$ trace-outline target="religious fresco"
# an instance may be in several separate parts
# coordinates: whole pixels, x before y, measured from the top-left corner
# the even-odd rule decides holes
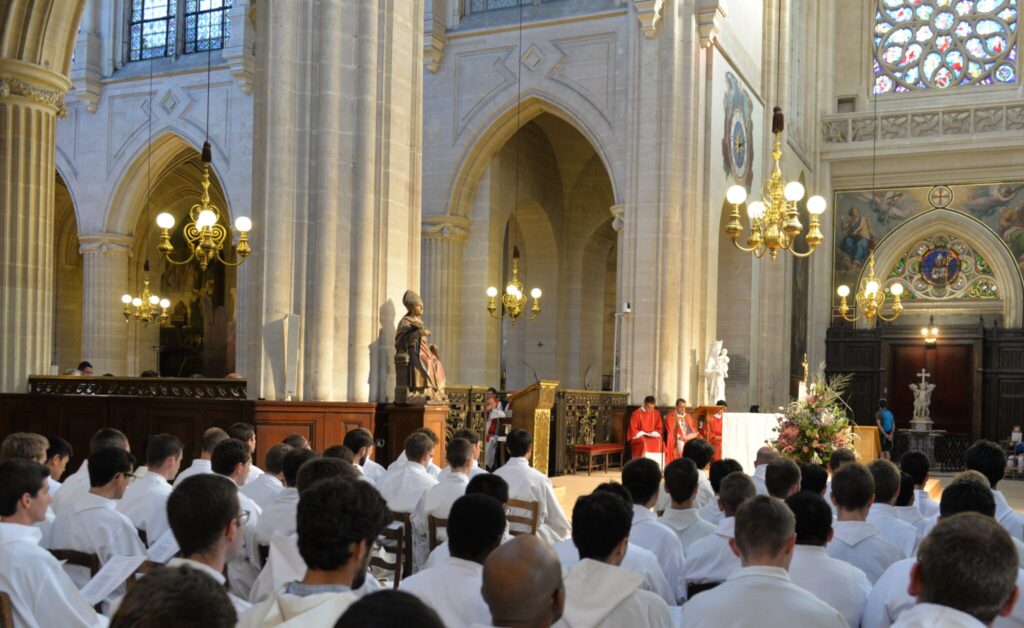
[[[869,253],[887,236],[909,219],[935,209],[945,209],[962,213],[977,219],[1003,240],[1024,273],[1024,182],[996,183],[912,187],[877,190],[836,191],[833,206],[836,212],[834,223],[834,287],[843,284],[855,286]],[[960,298],[971,298],[970,291],[961,289],[967,278],[986,266],[984,260],[972,250],[968,256],[963,246],[937,245],[921,248],[914,257],[915,269],[922,283],[920,294],[948,288]],[[897,269],[875,269],[889,276]],[[973,298],[994,298],[981,292]]]

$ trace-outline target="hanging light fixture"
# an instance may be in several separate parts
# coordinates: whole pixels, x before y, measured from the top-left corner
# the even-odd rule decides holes
[[[513,245],[512,268],[511,278],[507,281],[501,299],[502,308],[499,313],[497,304],[498,290],[496,286],[489,286],[486,291],[488,299],[487,309],[492,317],[500,319],[507,313],[513,326],[521,316],[526,320],[534,320],[541,312],[540,301],[542,290],[536,287],[529,291],[534,303],[530,309],[532,315],[524,316],[527,300],[524,286],[518,277],[520,256],[518,246]],[[513,219],[517,216],[519,197],[519,157],[520,150],[517,143],[515,157],[515,204],[513,208]],[[521,75],[522,63],[517,67],[516,122],[516,131],[520,130]],[[523,24],[522,2],[519,6],[519,51],[521,55]],[[510,239],[515,230],[509,229]]]
[[[126,293],[120,298],[123,305],[123,314],[126,324],[133,320],[141,323],[146,326],[155,320],[161,325],[167,322],[169,316],[168,311],[170,301],[152,293],[149,288],[149,263],[147,259],[144,264],[144,286],[140,295],[135,297]]]
[[[750,233],[744,246],[738,240],[744,229],[741,223],[740,206],[747,201],[749,193],[742,185],[731,186],[726,192],[726,200],[733,206],[724,233],[740,251],[752,253],[759,259],[767,254],[774,263],[780,250],[787,251],[797,257],[809,257],[824,240],[820,227],[820,216],[826,211],[827,203],[823,196],[815,195],[807,199],[807,210],[810,215],[810,224],[805,237],[807,251],[797,251],[794,246],[803,229],[799,216],[798,202],[804,198],[806,190],[799,181],[784,182],[781,168],[782,146],[781,137],[784,130],[784,116],[781,108],[777,106],[773,108],[772,131],[774,137],[772,151],[773,168],[768,180],[761,185],[760,198],[747,204],[746,211],[750,224]],[[780,94],[781,78],[782,2],[779,6],[779,32],[777,40],[777,71],[776,94]]]
[[[222,253],[228,236],[228,228],[221,224],[221,212],[211,201],[209,191],[210,183],[210,164],[212,160],[212,149],[209,139],[210,98],[211,86],[210,79],[212,66],[211,47],[208,51],[208,72],[206,114],[206,137],[202,151],[203,170],[201,183],[202,191],[199,203],[192,206],[189,211],[189,220],[183,228],[183,235],[190,252],[188,257],[180,261],[172,258],[174,248],[171,242],[171,230],[175,224],[175,218],[169,213],[165,212],[157,215],[156,222],[161,231],[161,239],[158,249],[171,264],[183,265],[193,261],[197,262],[201,270],[205,271],[210,263],[218,261],[227,266],[240,266],[251,252],[247,234],[252,230],[252,222],[250,218],[243,216],[236,218],[234,225],[239,237],[235,250],[238,259],[234,262],[228,262]]]
[[[884,290],[881,282],[874,272],[874,255],[871,251],[868,260],[868,274],[861,279],[858,291],[855,296],[857,307],[856,313],[851,316],[847,298],[850,294],[850,287],[846,285],[840,285],[837,291],[840,298],[839,315],[848,322],[854,322],[862,318],[870,322],[877,318],[886,322],[894,321],[901,315],[903,307],[901,301],[901,296],[904,290],[903,285],[897,281]],[[893,299],[891,311],[889,315],[884,314],[883,310],[887,292],[892,295]]]

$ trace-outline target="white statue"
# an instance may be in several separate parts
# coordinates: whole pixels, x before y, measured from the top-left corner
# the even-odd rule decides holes
[[[918,374],[921,379],[920,383],[913,383],[908,386],[913,391],[914,399],[913,418],[918,419],[926,419],[930,418],[930,408],[931,396],[936,386],[927,382],[927,378],[931,376],[923,369]]]
[[[705,368],[706,392],[706,403],[711,404],[726,399],[725,390],[725,380],[728,376],[730,359],[726,349],[722,348],[723,341],[717,340],[710,343]]]

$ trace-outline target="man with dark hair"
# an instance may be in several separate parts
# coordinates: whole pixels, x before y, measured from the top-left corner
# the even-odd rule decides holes
[[[779,458],[766,465],[765,480],[765,486],[769,496],[784,500],[800,490],[801,478],[800,467],[791,459]]]
[[[878,402],[878,410],[875,414],[875,421],[878,428],[881,439],[881,445],[880,458],[887,461],[890,460],[891,452],[893,447],[895,427],[895,420],[893,414],[887,407],[887,399],[880,399]]]
[[[819,599],[840,612],[850,626],[859,627],[865,604],[872,587],[870,582],[862,570],[848,563],[828,556],[825,547],[832,537],[833,514],[819,492],[801,491],[785,500],[795,517],[796,544],[788,572],[792,582],[812,593]]]
[[[776,449],[770,446],[763,446],[757,450],[754,463],[755,465],[754,473],[752,477],[758,495],[765,495],[769,494],[766,484],[766,476],[768,465],[773,462],[780,459],[780,457]]]
[[[671,503],[658,520],[676,533],[685,552],[690,545],[713,532],[716,525],[701,519],[694,504],[698,489],[700,474],[694,462],[687,458],[679,458],[669,463],[664,470],[664,481],[666,492],[670,495]]]
[[[695,542],[688,548],[685,556],[686,564],[684,579],[689,597],[716,586],[725,580],[741,566],[736,554],[730,549],[730,541],[734,538],[735,524],[735,514],[741,505],[756,496],[756,489],[752,480],[741,471],[730,473],[722,480],[718,496],[718,504],[724,516],[713,533]]]
[[[492,616],[491,625],[498,627],[519,627],[548,628],[562,617],[566,596],[559,561],[549,545],[533,535],[521,535],[503,544],[491,553],[484,565],[482,593]]]
[[[248,599],[253,584],[259,572],[260,558],[255,536],[262,514],[262,509],[241,492],[236,491],[241,510],[249,513],[242,537],[242,548],[236,557],[228,562],[227,572],[230,591],[241,598]],[[236,439],[229,438],[216,445],[210,456],[210,466],[212,473],[229,478],[239,489],[248,476],[248,471],[251,464],[251,453],[247,444]]]
[[[504,507],[509,498],[508,484],[501,477],[488,473],[484,473],[471,479],[466,487],[465,495],[486,495],[495,499]],[[450,555],[447,539],[432,550],[423,568],[429,569],[443,563]],[[502,541],[506,542],[513,538],[508,532],[507,522]]]
[[[828,479],[828,473],[824,466],[814,463],[804,463],[800,465],[801,482],[800,485],[800,491],[809,491],[824,496],[827,487]]]
[[[683,458],[692,460],[699,471],[698,492],[693,505],[699,509],[714,501],[715,492],[705,474],[715,455],[714,445],[702,438],[697,438],[686,442],[683,449]],[[667,499],[663,499],[657,506],[657,511],[664,511],[668,504]]]
[[[978,471],[988,479],[996,504],[996,519],[1010,534],[1014,538],[1024,541],[1024,516],[1012,509],[1009,505],[1001,491],[997,490],[997,485],[1004,477],[1006,466],[1006,455],[998,444],[985,440],[978,440],[966,451],[966,466],[968,470]]]
[[[664,429],[662,417],[656,406],[656,400],[654,396],[646,396],[642,406],[633,411],[629,421],[626,439],[631,449],[631,457],[636,460],[645,457],[654,460],[660,467],[664,462]]]
[[[433,461],[433,451],[440,442],[438,436],[432,429],[426,427],[416,428],[413,433],[417,433],[425,435],[431,440],[431,455],[423,465],[429,474],[435,478],[439,476],[441,469]],[[408,462],[408,458],[404,448],[397,458],[388,466],[387,471],[390,472],[399,468]]]
[[[382,590],[359,599],[351,605],[334,625],[334,628],[389,628],[413,626],[417,628],[445,628],[445,625],[435,611],[414,595],[403,591]]]
[[[895,504],[895,509],[899,519],[913,526],[917,532],[919,540],[926,535],[931,526],[930,522],[919,511],[915,503],[916,497],[914,478],[909,474],[901,471],[900,492]]]
[[[239,628],[259,627],[285,623],[297,626],[331,625],[357,598],[353,591],[363,586],[374,542],[392,516],[379,493],[368,483],[349,478],[321,480],[302,493],[297,512],[298,550],[307,568],[304,579],[290,583],[243,615],[238,622]]]
[[[63,475],[68,464],[73,454],[73,449],[70,443],[61,437],[53,437],[47,437],[49,445],[46,452],[46,460],[45,465],[50,469],[50,476],[48,480],[50,485],[50,491],[51,497],[62,486],[60,479]]]
[[[371,458],[374,448],[374,440],[372,434],[364,428],[357,428],[347,432],[342,443],[354,452],[354,462],[365,477],[375,484],[385,475],[386,469]]]
[[[680,398],[676,400],[674,408],[665,415],[664,419],[666,426],[666,464],[680,458],[686,442],[700,437],[696,420],[687,408],[686,399]]]
[[[212,453],[218,444],[230,438],[226,432],[222,429],[217,427],[213,427],[206,430],[203,435],[201,443],[201,450],[200,457],[192,460],[191,465],[180,473],[174,482],[175,487],[185,479],[193,475],[205,473],[213,473],[211,466],[211,461]]]
[[[296,449],[311,449],[309,441],[305,435],[295,433],[297,434],[291,434],[285,437],[282,442]]]
[[[135,583],[123,600],[111,620],[110,628],[140,628],[148,626],[174,626],[178,628],[233,628],[237,620],[237,614],[224,588],[206,573],[184,567],[163,567],[154,571]]]
[[[711,463],[708,473],[708,482],[713,492],[713,498],[698,510],[699,517],[704,520],[717,526],[725,516],[718,502],[718,497],[722,480],[733,472],[743,472],[742,465],[734,459],[726,458]]]
[[[147,473],[130,485],[117,505],[117,510],[129,518],[136,529],[146,534],[147,543],[152,545],[169,529],[167,521],[166,503],[172,489],[171,482],[178,473],[182,459],[183,445],[178,438],[170,434],[158,434],[150,438],[146,448]]]
[[[698,595],[683,607],[681,625],[690,627],[745,628],[752,626],[812,626],[817,628],[846,627],[847,623],[839,612],[790,580],[788,572],[796,540],[794,515],[782,501],[769,496],[756,496],[740,506],[735,517],[735,538],[729,541],[731,549],[740,558],[742,566],[718,587]]]
[[[470,461],[470,467],[467,475],[470,479],[476,476],[487,472],[484,468],[480,467],[478,461],[480,457],[480,447],[481,443],[479,433],[474,430],[466,428],[463,428],[456,431],[453,436],[453,439],[462,439],[470,443],[471,448]],[[451,471],[450,464],[443,468],[438,476],[439,482],[443,483],[446,477]]]
[[[914,503],[923,517],[928,518],[935,517],[938,513],[938,503],[931,498],[926,489],[926,485],[930,476],[930,461],[927,455],[919,451],[908,451],[901,456],[900,467],[902,471],[907,473],[913,478],[915,493]]]
[[[857,454],[852,450],[845,448],[838,448],[833,451],[827,463],[827,466],[830,477],[834,475],[836,471],[845,464],[857,461]],[[824,496],[826,501],[832,510],[834,516],[838,516],[838,512],[831,496],[831,479],[828,480]]]
[[[875,488],[872,473],[861,463],[846,463],[833,474],[831,498],[838,511],[838,518],[833,527],[833,538],[826,549],[830,556],[847,562],[861,569],[872,583],[876,582],[884,571],[893,563],[906,557],[899,548],[879,535],[875,526],[866,520],[874,497]]]
[[[285,457],[292,449],[289,445],[280,443],[270,447],[265,456],[265,471],[255,480],[243,486],[240,491],[263,509],[266,509],[281,492],[284,488],[283,462]]]
[[[438,565],[402,580],[399,588],[415,595],[436,611],[447,626],[465,626],[490,623],[490,614],[481,594],[483,565],[490,553],[500,545],[503,538],[506,524],[504,508],[496,499],[482,494],[462,495],[451,505],[447,518],[447,531],[450,557]]]
[[[532,435],[525,430],[515,429],[508,435],[506,443],[509,458],[505,465],[495,471],[495,475],[505,480],[509,487],[510,499],[539,503],[539,521],[537,534],[550,545],[569,537],[571,527],[554,492],[550,478],[530,466],[529,459],[532,448]]]
[[[633,516],[630,535],[633,543],[648,550],[657,556],[665,578],[674,589],[676,601],[686,600],[686,590],[683,584],[684,556],[683,547],[675,531],[658,521],[651,509],[657,502],[662,478],[658,465],[654,460],[647,458],[638,458],[629,461],[622,469],[622,483],[631,495]]]
[[[116,510],[118,500],[122,498],[130,482],[135,460],[133,456],[123,449],[114,447],[100,449],[88,456],[91,490],[78,496],[57,513],[52,530],[51,549],[73,550],[96,555],[102,565],[115,556],[146,556],[146,550],[129,518]],[[69,565],[65,567],[77,586],[82,587],[92,578],[87,568]]]
[[[46,628],[50,626],[89,627],[106,625],[106,620],[95,612],[53,556],[39,545],[41,533],[35,525],[44,520],[50,500],[47,468],[36,461],[14,459],[0,463],[0,589],[11,597],[15,627]]]
[[[256,453],[256,430],[254,425],[240,422],[232,425],[227,430],[228,436],[246,443],[249,447],[251,452]],[[254,464],[251,464],[249,475],[244,484],[250,484],[265,472]]]
[[[308,449],[300,448],[293,448],[285,456],[282,463],[282,469],[285,487],[261,513],[255,533],[256,544],[268,546],[275,532],[286,536],[295,533],[297,507],[299,502],[299,491],[296,486],[298,471],[305,463],[318,457],[316,453]]]
[[[447,462],[445,478],[427,490],[424,497],[417,505],[412,517],[413,533],[414,565],[420,568],[427,561],[431,549],[428,542],[429,522],[428,516],[446,520],[453,503],[463,495],[468,484],[473,451],[472,445],[466,439],[454,438],[448,444],[446,451]],[[443,539],[445,534],[442,528],[437,534]]]
[[[300,494],[318,482],[323,480],[336,478],[349,479],[360,479],[361,477],[353,464],[338,458],[315,457],[308,460],[300,467],[296,477],[296,488]],[[287,533],[282,530],[276,533]]]
[[[487,470],[494,470],[497,465],[499,443],[497,439],[501,419],[505,419],[511,416],[510,404],[502,403],[497,390],[491,387],[486,390],[484,411],[485,421],[484,429],[485,455],[485,466]]]
[[[172,558],[168,563],[168,567],[188,567],[206,574],[223,587],[226,581],[224,574],[226,564],[238,557],[242,550],[245,526],[249,515],[240,509],[237,485],[228,478],[214,474],[198,474],[174,488],[167,501],[167,513],[169,526],[178,544],[181,557]],[[250,604],[234,595],[228,594],[238,614],[248,610]]]
[[[672,625],[667,603],[655,594],[642,589],[643,579],[639,574],[620,566],[626,553],[633,524],[633,510],[627,501],[614,493],[606,491],[596,491],[590,495],[578,498],[573,511],[572,539],[579,553],[580,561],[565,574],[566,602],[563,617],[566,624],[572,626],[614,627],[627,625],[641,627],[648,626],[667,627]],[[656,465],[653,460],[641,458],[630,462],[649,462]]]
[[[94,374],[94,368],[92,364],[88,361],[82,361],[76,368],[76,370],[80,371],[83,376],[90,376]]]
[[[405,462],[397,466],[393,464],[386,475],[380,481],[377,487],[392,512],[412,514],[416,512],[427,491],[437,484],[437,479],[426,470],[427,462],[433,457],[434,443],[427,433],[415,431],[405,439],[404,451],[406,458]]]
[[[894,464],[887,460],[878,459],[870,462],[868,468],[872,475],[874,484],[874,501],[870,507],[866,521],[876,527],[879,536],[900,548],[905,557],[914,556],[920,539],[917,530],[910,524],[900,519],[896,510],[895,504],[900,492],[900,472]]]
[[[59,513],[64,507],[78,496],[87,492],[90,488],[90,478],[88,468],[88,458],[82,462],[77,471],[66,479],[58,492],[53,497],[51,508],[55,513]],[[119,430],[112,428],[102,428],[94,433],[90,440],[89,453],[94,453],[98,450],[113,447],[123,449],[130,452],[130,447],[126,436]]]

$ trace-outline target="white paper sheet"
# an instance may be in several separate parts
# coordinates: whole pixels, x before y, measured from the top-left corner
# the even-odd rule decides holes
[[[82,594],[91,605],[95,605],[104,600],[131,576],[146,559],[142,556],[112,556],[99,571],[81,590]]]
[[[156,542],[151,545],[147,552],[149,560],[154,562],[163,564],[167,562],[177,554],[180,548],[171,530],[167,530]]]

